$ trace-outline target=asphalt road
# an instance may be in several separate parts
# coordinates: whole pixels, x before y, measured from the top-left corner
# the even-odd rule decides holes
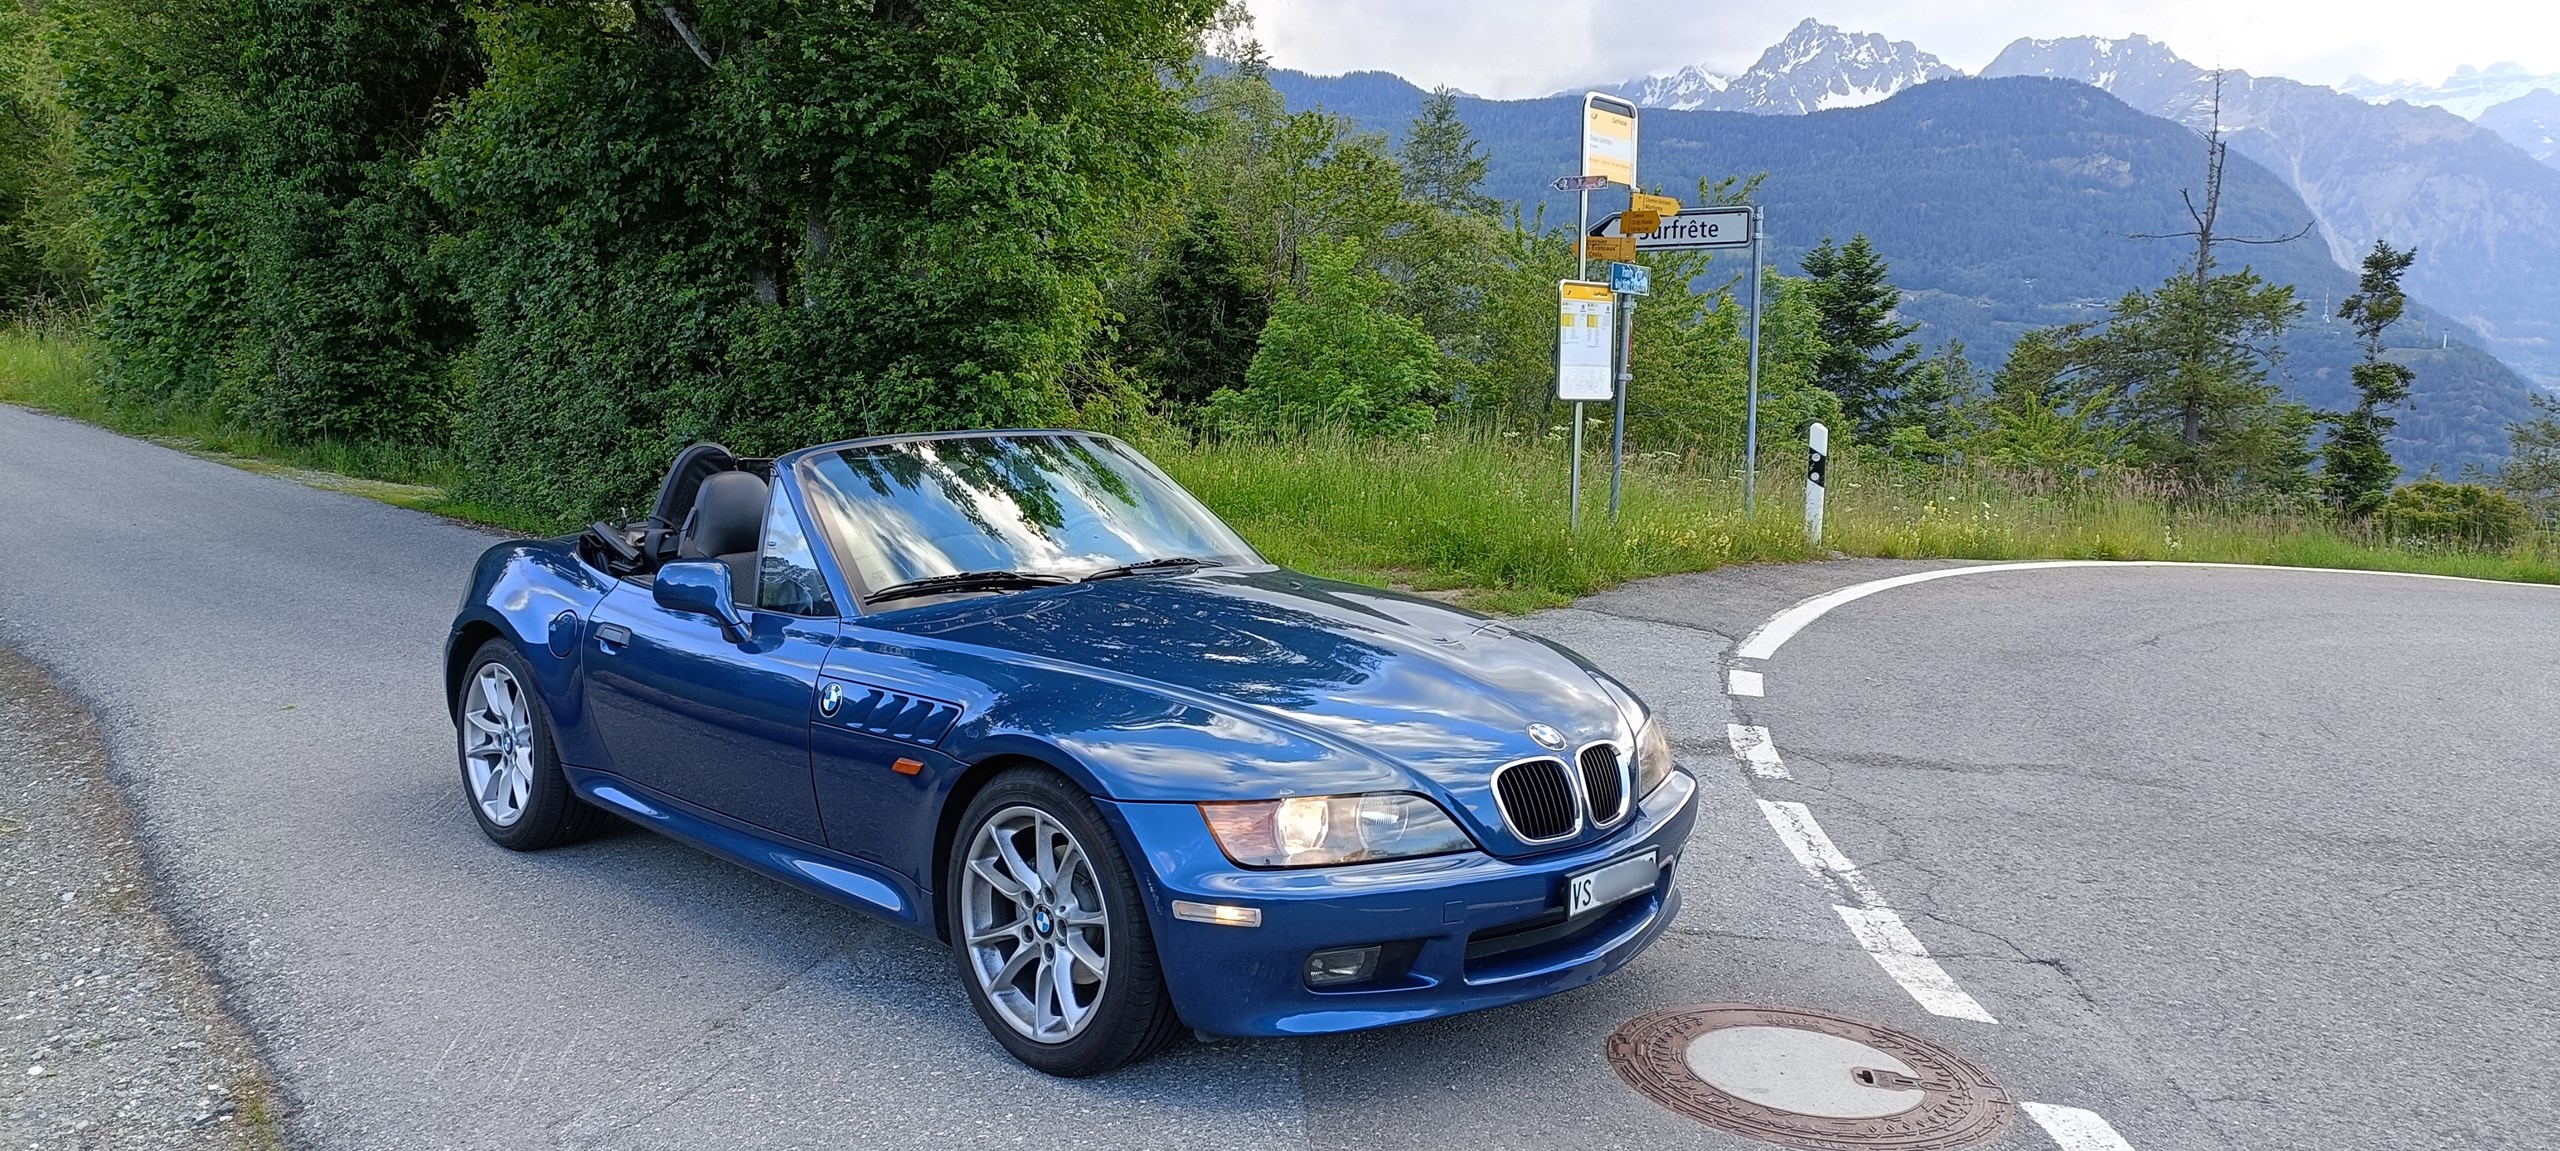
[[[1869,562],[1735,570],[1633,586],[1527,622],[1599,658],[1664,710],[1704,788],[1680,925],[1631,967],[1598,986],[1531,1005],[1358,1036],[1196,1045],[1096,1082],[1053,1081],[1016,1067],[980,1030],[939,948],[635,830],[531,857],[486,844],[462,808],[437,681],[438,645],[484,534],[0,406],[0,642],[33,657],[97,716],[162,891],[269,1063],[293,1142],[314,1147],[1750,1147],[1635,1096],[1608,1068],[1602,1039],[1624,1019],[1660,1006],[1720,1000],[1825,1009],[1912,1030],[1973,1055],[2022,1098],[2101,1112],[2134,1148],[2529,1144],[2560,1117],[2538,1078],[2556,1064],[2550,757],[2559,591],[2343,576],[2131,570],[1977,574],[1889,592],[1839,609],[1767,661],[1768,696],[1729,698],[1722,675],[1734,640],[1806,595],[1928,565]],[[1844,929],[1834,888],[1803,870],[1763,814],[1763,801],[1803,802],[1997,1025],[1927,1013]],[[1797,779],[1755,779],[1726,747],[1730,722],[1769,726]],[[2054,1146],[2025,1119],[1994,1147]]]

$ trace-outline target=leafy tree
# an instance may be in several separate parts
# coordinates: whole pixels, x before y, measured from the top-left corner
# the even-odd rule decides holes
[[[671,5],[498,7],[480,18],[490,72],[440,133],[423,168],[440,204],[458,219],[450,254],[480,333],[470,356],[466,453],[478,496],[573,520],[610,512],[645,493],[675,445],[709,435],[756,453],[832,436],[1045,420],[1061,413],[1104,319],[1102,289],[1136,206],[1163,200],[1190,122],[1181,87],[1216,5],[1208,0],[952,0],[929,4],[802,5],[779,0],[702,0]]]
[[[206,405],[212,403],[243,325],[238,234],[247,120],[243,103],[237,11],[228,0],[88,0],[50,7],[64,69],[64,101],[80,123],[75,154],[97,256],[92,271],[97,336],[106,356],[102,382],[117,401]]]
[[[1268,303],[1306,282],[1306,248],[1311,242],[1344,237],[1357,239],[1363,252],[1379,257],[1388,236],[1413,220],[1413,206],[1404,199],[1404,173],[1381,135],[1358,132],[1350,120],[1319,109],[1290,113],[1281,94],[1259,75],[1241,72],[1204,79],[1197,88],[1202,138],[1190,151],[1189,194],[1194,203],[1216,206],[1234,243],[1237,259]]]
[[[381,0],[353,6],[328,0],[259,0],[239,33],[246,130],[233,235],[242,269],[243,336],[234,356],[221,405],[238,420],[297,438],[339,436],[440,441],[452,418],[449,360],[470,339],[469,317],[427,249],[444,224],[411,168],[440,111],[475,85],[482,71],[477,42],[459,0]]]
[[[1211,411],[1219,423],[1233,430],[1298,431],[1313,428],[1342,428],[1364,434],[1396,434],[1429,426],[1436,397],[1438,352],[1418,323],[1385,307],[1391,286],[1380,274],[1362,269],[1360,242],[1347,239],[1313,241],[1307,252],[1309,271],[1306,291],[1284,295],[1273,311],[1243,389],[1224,391],[1212,399]]]
[[[2362,520],[2378,509],[2398,478],[2401,470],[2389,455],[2386,440],[2397,420],[2384,410],[2406,403],[2417,373],[2408,365],[2386,359],[2382,333],[2405,313],[2406,297],[2400,286],[2402,277],[2417,257],[2415,250],[2397,250],[2379,240],[2363,261],[2358,291],[2341,302],[2337,315],[2351,323],[2363,347],[2363,360],[2351,369],[2359,401],[2354,409],[2340,417],[2322,455],[2329,496],[2348,517]]]
[[[1454,213],[1491,218],[1499,209],[1499,201],[1481,192],[1489,161],[1466,124],[1458,117],[1455,92],[1444,85],[1433,89],[1409,127],[1399,155],[1405,172],[1406,197]]]
[[[1804,257],[1800,265],[1810,280],[1805,292],[1821,318],[1821,334],[1827,349],[1818,366],[1815,380],[1838,396],[1854,436],[1879,443],[1891,433],[1893,411],[1920,349],[1903,341],[1918,328],[1918,324],[1893,320],[1902,293],[1887,280],[1887,266],[1862,232],[1843,247],[1828,238]]]
[[[1881,430],[1880,442],[1896,457],[1940,463],[1961,452],[1964,439],[1971,430],[1985,385],[1959,341],[1951,343],[1942,353],[1914,365]]]
[[[0,5],[0,313],[38,302],[78,302],[85,293],[88,261],[74,181],[72,120],[60,100],[60,73],[44,44],[53,23],[45,7],[20,3]]]
[[[1176,235],[1150,280],[1146,294],[1153,313],[1139,333],[1148,355],[1146,368],[1162,398],[1185,406],[1201,403],[1218,390],[1242,387],[1268,315],[1267,303],[1241,276],[1221,221],[1203,205]]]

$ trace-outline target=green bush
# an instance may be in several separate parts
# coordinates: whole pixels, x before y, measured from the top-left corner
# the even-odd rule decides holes
[[[2383,502],[2378,517],[2386,539],[2398,546],[2423,549],[2461,548],[2486,551],[2503,551],[2514,547],[2530,528],[2525,505],[2504,493],[2482,485],[2449,483],[2429,477],[2395,489]]]
[[[1212,420],[1230,430],[1298,430],[1322,427],[1345,429],[1357,435],[1405,434],[1431,426],[1440,352],[1420,323],[1385,306],[1392,287],[1382,275],[1361,268],[1362,246],[1355,238],[1311,241],[1306,249],[1308,280],[1304,293],[1284,293],[1275,305],[1241,390],[1226,389],[1211,399]]]

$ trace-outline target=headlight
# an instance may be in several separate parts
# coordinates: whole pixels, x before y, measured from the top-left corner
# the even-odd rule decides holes
[[[1673,756],[1659,715],[1648,715],[1638,732],[1636,741],[1635,791],[1640,800],[1667,780],[1673,769]]]
[[[1308,867],[1438,854],[1473,849],[1474,843],[1432,800],[1416,795],[1392,793],[1333,797],[1304,797],[1270,801],[1201,804],[1199,808],[1225,854],[1238,865],[1250,867]]]

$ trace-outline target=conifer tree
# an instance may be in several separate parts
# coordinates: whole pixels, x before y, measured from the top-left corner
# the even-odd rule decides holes
[[[1812,280],[1807,294],[1820,316],[1820,334],[1829,350],[1817,362],[1816,382],[1836,394],[1857,438],[1878,443],[1890,435],[1896,407],[1920,349],[1904,341],[1919,325],[1893,320],[1902,293],[1887,278],[1888,267],[1861,232],[1843,247],[1828,239],[1802,259],[1801,268]]]
[[[2358,291],[2341,302],[2337,315],[2351,323],[2364,346],[2364,360],[2352,367],[2352,379],[2360,397],[2357,407],[2337,418],[2335,431],[2323,451],[2328,494],[2346,516],[2362,520],[2379,508],[2399,477],[2399,468],[2388,455],[2386,439],[2398,421],[2385,410],[2407,402],[2415,375],[2413,368],[2384,358],[2383,332],[2402,316],[2407,302],[2400,281],[2416,257],[2415,249],[2397,250],[2379,240],[2363,262]]]
[[[1499,201],[1479,191],[1487,173],[1488,160],[1469,127],[1458,117],[1455,92],[1443,85],[1431,91],[1409,129],[1400,151],[1407,197],[1459,214],[1491,217],[1498,209]]]

